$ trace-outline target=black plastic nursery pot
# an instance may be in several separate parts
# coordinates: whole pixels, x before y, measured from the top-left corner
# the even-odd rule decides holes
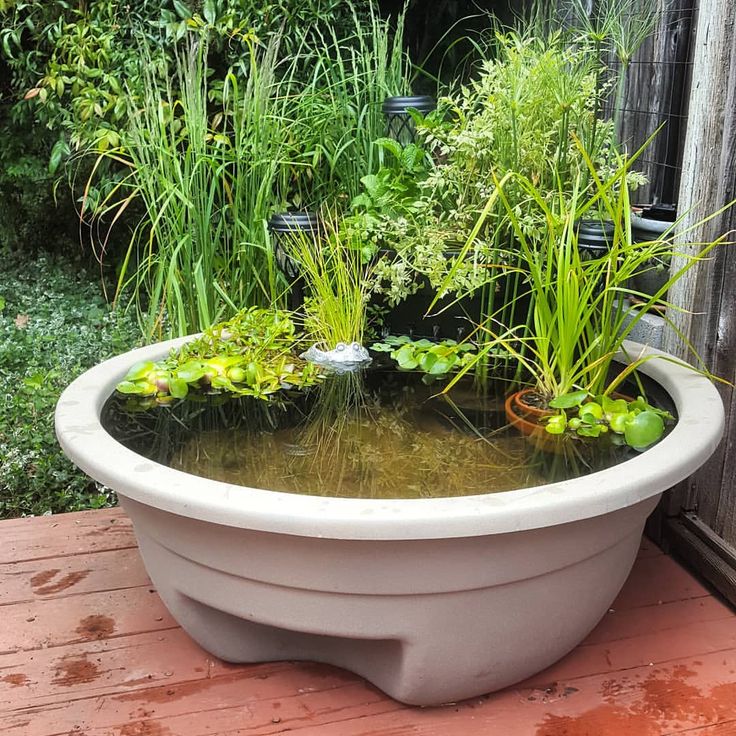
[[[633,214],[631,219],[632,243],[643,243],[658,239],[670,228],[677,218],[677,210],[675,205],[669,204],[655,204],[644,206],[640,215]],[[669,263],[653,263],[650,268],[634,275],[630,281],[631,289],[642,294],[653,296],[663,287],[670,277],[669,270]],[[665,293],[661,298],[667,298]]]
[[[392,96],[385,99],[382,105],[382,110],[386,118],[386,136],[399,142],[403,145],[414,143],[416,134],[414,122],[409,111],[414,110],[423,115],[436,110],[436,102],[433,97],[425,95],[417,95],[415,96]]]
[[[384,330],[393,335],[408,335],[413,338],[446,339],[461,340],[468,336],[482,320],[483,306],[480,294],[476,294],[457,300],[453,296],[440,299],[432,306],[436,293],[426,282],[419,290],[394,306],[389,307],[382,296],[375,297],[373,302],[385,313],[383,319]]]
[[[285,240],[290,237],[299,237],[306,234],[316,239],[320,237],[320,221],[317,213],[305,211],[287,211],[274,214],[268,221],[268,229],[274,236],[274,254],[279,268],[290,284],[288,295],[288,302],[290,310],[297,310],[302,306],[304,299],[304,294],[301,270],[298,263],[288,255],[284,247]]]
[[[577,224],[578,246],[581,256],[584,260],[590,260],[604,256],[610,248],[613,241],[615,228],[614,223],[609,221],[594,220],[580,220]]]

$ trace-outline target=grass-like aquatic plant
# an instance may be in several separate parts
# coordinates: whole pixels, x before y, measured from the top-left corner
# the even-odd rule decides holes
[[[133,234],[118,280],[118,297],[129,290],[133,295],[144,335],[149,339],[165,334],[182,336],[208,327],[245,305],[269,303],[276,291],[270,252],[265,246],[262,222],[268,215],[282,167],[285,148],[284,131],[275,121],[280,119],[282,103],[274,96],[276,47],[272,45],[259,55],[250,39],[246,86],[240,87],[234,74],[227,75],[218,126],[208,108],[207,44],[202,40],[177,56],[176,78],[162,85],[164,71],[151,64],[146,67],[141,104],[132,114],[123,150],[105,154],[125,163],[130,172],[108,197],[103,209],[116,211],[113,223],[135,198],[143,203],[144,215]]]
[[[547,402],[575,391],[583,391],[594,396],[610,394],[645,361],[652,359],[653,355],[631,356],[631,362],[611,380],[610,373],[614,358],[637,323],[656,306],[665,305],[670,311],[678,308],[662,299],[666,291],[694,265],[725,240],[725,236],[699,246],[698,253],[686,255],[678,241],[687,234],[680,230],[676,244],[672,235],[645,243],[631,243],[631,208],[627,183],[628,169],[645,148],[629,159],[621,159],[617,170],[604,180],[600,178],[594,164],[580,142],[575,141],[588,166],[591,185],[585,191],[578,185],[568,197],[561,191],[551,203],[529,178],[516,174],[498,181],[493,196],[501,205],[514,233],[519,256],[513,268],[522,272],[524,287],[532,301],[528,323],[518,327],[499,325],[492,317],[479,327],[488,337],[478,354],[478,360],[483,360],[485,352],[498,345],[517,360],[524,376]],[[653,295],[639,294],[642,301],[633,308],[623,299],[630,290],[626,285],[633,275],[648,268],[652,259],[668,258],[676,254],[685,256],[684,265]],[[610,222],[613,228],[608,251],[599,257],[585,258],[578,247],[578,222],[591,217]],[[536,238],[527,233],[503,188],[512,178],[544,215],[545,226]],[[694,355],[700,369],[708,373],[698,356]]]
[[[327,218],[323,221],[321,232],[313,234],[301,233],[283,238],[284,247],[289,256],[295,263],[304,283],[306,294],[304,308],[305,329],[320,346],[326,349],[332,349],[339,343],[362,343],[366,322],[369,282],[367,275],[370,267],[363,263],[361,236],[353,230],[340,230],[334,218]]]
[[[395,29],[372,8],[367,18],[353,12],[354,31],[343,38],[332,31],[306,29],[293,57],[280,58],[277,38],[264,45],[252,33],[238,34],[231,42],[242,44],[244,55],[237,66],[218,76],[209,69],[206,34],[177,54],[174,77],[142,47],[142,94],[119,149],[105,151],[96,164],[85,194],[85,208],[92,204],[91,187],[102,160],[122,164],[128,173],[109,192],[93,213],[98,222],[109,217],[114,225],[137,198],[145,211],[133,235],[119,275],[117,298],[132,296],[145,338],[188,334],[204,329],[249,305],[267,305],[277,300],[285,285],[274,264],[265,225],[270,215],[290,207],[314,207],[328,201],[335,207],[346,206],[360,188],[360,179],[378,168],[380,155],[373,143],[385,129],[379,102],[386,96],[407,90],[410,67],[402,45],[401,24]]]

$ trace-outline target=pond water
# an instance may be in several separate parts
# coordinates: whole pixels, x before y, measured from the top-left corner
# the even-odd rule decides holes
[[[558,439],[544,435],[553,444],[542,450],[505,423],[502,393],[480,396],[470,381],[460,384],[447,395],[438,394],[441,384],[426,385],[419,374],[380,369],[335,376],[305,392],[282,392],[268,401],[250,398],[201,397],[141,411],[119,394],[110,397],[102,412],[103,425],[121,444],[154,461],[196,475],[260,489],[315,495],[360,498],[425,498],[471,495],[512,490],[575,477],[616,464],[637,453],[628,448],[570,438]]]

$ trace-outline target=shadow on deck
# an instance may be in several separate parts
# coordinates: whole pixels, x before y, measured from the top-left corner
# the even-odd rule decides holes
[[[724,736],[736,734],[736,615],[669,557],[645,540],[630,578],[606,617],[583,643],[564,659],[535,677],[505,691],[439,708],[418,709],[397,704],[357,676],[328,666],[300,663],[231,666],[213,658],[191,641],[169,616],[144,572],[129,521],[119,509],[0,522],[0,732],[5,736],[258,736],[292,731],[299,736],[564,736]]]

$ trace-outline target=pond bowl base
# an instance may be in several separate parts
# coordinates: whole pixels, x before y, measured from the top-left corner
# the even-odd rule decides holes
[[[251,531],[193,520],[123,499],[123,506],[132,518],[148,572],[171,614],[200,646],[227,662],[245,663],[303,659],[334,665],[361,675],[398,701],[414,705],[438,705],[477,696],[509,686],[551,665],[577,645],[605,614],[627,577],[637,553],[644,522],[657,498],[608,515],[546,529],[473,538],[372,542],[370,554],[362,541],[301,538]]]

